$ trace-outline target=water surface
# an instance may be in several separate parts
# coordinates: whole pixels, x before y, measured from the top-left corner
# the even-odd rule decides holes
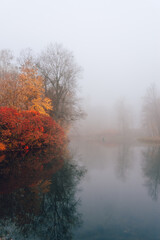
[[[125,143],[117,145],[108,145],[103,142],[89,141],[82,139],[73,139],[70,144],[70,154],[55,156],[51,150],[19,153],[12,153],[0,156],[0,236],[4,239],[31,239],[80,240],[127,240],[153,240],[160,239],[160,230],[159,226],[160,218],[160,203],[159,196],[160,174],[160,147],[156,146],[141,145],[137,144],[132,146]]]
[[[97,239],[101,240],[105,239],[114,240],[124,239],[135,240],[148,239],[152,240],[156,239],[160,239],[160,230],[159,226],[160,218],[160,204],[159,195],[160,173],[160,148],[157,146],[127,145],[127,143],[121,144],[117,146],[109,146],[104,143],[89,141],[74,141],[72,148],[76,150],[81,156],[81,160],[88,170],[84,179],[81,183],[82,192],[79,193],[82,203],[79,209],[83,216],[83,225],[76,233],[75,239],[79,240],[84,239],[89,240]]]

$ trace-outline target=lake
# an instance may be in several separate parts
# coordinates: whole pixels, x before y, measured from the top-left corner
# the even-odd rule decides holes
[[[160,147],[156,146],[137,144],[131,145],[124,143],[117,145],[106,144],[105,141],[97,141],[81,139],[73,139],[70,143],[70,154],[66,156],[53,156],[52,151],[39,151],[32,153],[12,153],[0,156],[1,177],[0,184],[0,235],[1,239],[54,239],[59,240],[63,239],[84,240],[153,240],[160,239],[160,230],[159,226],[160,218],[160,201],[159,197],[160,187]]]

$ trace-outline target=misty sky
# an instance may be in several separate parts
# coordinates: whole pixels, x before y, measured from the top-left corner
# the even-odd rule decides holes
[[[83,77],[80,81],[81,91],[82,95],[91,106],[107,106],[114,103],[119,97],[124,97],[132,105],[140,105],[147,87],[154,82],[160,87],[160,0],[0,0],[0,30],[1,34],[0,45],[1,49],[8,48],[12,50],[17,55],[20,50],[28,47],[32,48],[35,52],[39,52],[50,43],[60,43],[67,49],[72,51],[78,64],[83,67]]]

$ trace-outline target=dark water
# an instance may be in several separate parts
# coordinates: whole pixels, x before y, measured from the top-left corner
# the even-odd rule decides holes
[[[0,156],[0,239],[29,239],[82,240],[126,240],[153,240],[160,239],[160,202],[159,198],[160,172],[160,147],[156,146],[130,146],[127,144],[122,144],[118,146],[107,146],[104,141],[101,143],[74,139],[70,145],[71,153],[64,156],[60,154],[57,155],[50,150],[34,152],[14,153]]]

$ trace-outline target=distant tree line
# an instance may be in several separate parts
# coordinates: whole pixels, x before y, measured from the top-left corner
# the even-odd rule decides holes
[[[160,94],[156,85],[155,84],[151,84],[147,89],[145,95],[143,99],[143,102],[141,116],[141,125],[140,129],[143,130],[143,134],[140,130],[139,135],[143,135],[143,136],[142,140],[149,141],[159,142],[160,140]],[[120,99],[117,103],[116,110],[117,113],[118,127],[120,134],[124,137],[128,136],[129,132],[133,127],[131,109],[126,101]]]

